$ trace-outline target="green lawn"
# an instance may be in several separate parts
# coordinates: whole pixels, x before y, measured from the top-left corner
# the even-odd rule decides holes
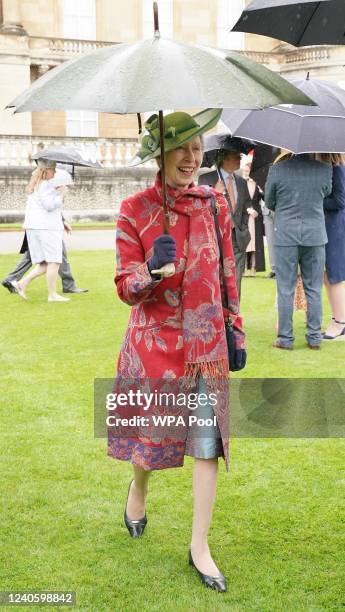
[[[93,438],[93,379],[114,376],[117,355],[130,310],[115,297],[113,283],[114,254],[108,250],[98,253],[71,253],[71,263],[79,285],[89,287],[91,293],[73,296],[69,304],[47,304],[43,278],[30,286],[28,303],[0,287],[1,389],[3,445],[1,455],[1,505],[0,590],[76,590],[79,609],[94,611],[224,611],[315,611],[344,609],[345,451],[343,439],[259,439],[237,438],[231,441],[231,474],[227,474],[221,462],[216,510],[209,540],[214,556],[229,582],[229,592],[223,596],[204,588],[187,563],[192,507],[191,482],[193,459],[186,458],[184,469],[154,472],[150,484],[150,496],[147,510],[149,522],[143,539],[133,542],[121,520],[132,468],[128,463],[114,461],[106,456],[106,441]],[[321,352],[310,351],[305,344],[302,312],[296,314],[296,346],[293,352],[277,351],[270,347],[275,336],[275,283],[262,277],[243,279],[243,309],[248,337],[248,368],[235,377],[343,377],[345,344],[323,346]],[[0,257],[0,279],[13,266],[18,256]]]
[[[114,222],[91,222],[85,223],[79,222],[75,223],[71,223],[73,230],[91,230],[114,229]],[[5,231],[5,232],[16,231],[23,231],[23,223],[0,223],[0,232]]]

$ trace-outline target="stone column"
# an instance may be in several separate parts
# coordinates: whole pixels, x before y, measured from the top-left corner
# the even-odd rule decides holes
[[[19,2],[18,0],[0,0],[2,7],[0,14],[2,13],[2,23],[0,26],[0,34],[12,34],[18,36],[27,36],[27,33],[23,26],[21,22],[21,18]]]
[[[30,84],[30,52],[28,42],[29,38],[21,23],[20,4],[19,0],[2,0],[2,23],[0,26],[0,79],[1,83],[0,92],[0,134],[15,135],[20,135],[22,136],[31,134],[31,113],[19,113],[14,115],[12,110],[5,110],[6,105],[26,89]]]

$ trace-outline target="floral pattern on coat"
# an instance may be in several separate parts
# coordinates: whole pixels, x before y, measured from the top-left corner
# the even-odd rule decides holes
[[[154,186],[123,201],[117,223],[117,235],[116,244],[117,266],[115,281],[120,299],[132,307],[127,329],[118,359],[117,376],[119,380],[144,378],[173,380],[183,378],[185,359],[183,342],[181,286],[186,265],[188,249],[188,217],[170,210],[170,233],[175,238],[177,251],[175,276],[161,280],[153,280],[145,263],[153,255],[152,243],[162,232],[163,215],[159,191]],[[149,470],[183,466],[185,443],[180,440],[162,440],[157,442],[152,438],[143,436],[128,438],[110,435],[108,439],[108,454],[116,458],[130,461],[137,466]],[[219,211],[218,217],[223,244],[225,270],[230,312],[223,310],[223,314],[232,318],[237,348],[245,348],[245,339],[239,309],[236,285],[235,264],[231,240],[231,222],[225,199],[218,192],[213,191]],[[184,320],[188,322],[187,329],[193,342],[208,342],[215,333],[209,318],[215,306],[211,303],[201,303],[194,311],[184,312]],[[228,433],[229,409],[223,407],[219,412],[215,409],[218,424],[222,435],[223,450],[227,469],[229,468],[229,442]],[[222,278],[217,257],[215,271],[222,286]],[[216,241],[214,228],[209,227],[210,240]],[[195,250],[200,257],[203,245]],[[217,346],[213,351],[217,359]],[[209,293],[212,301],[212,286]],[[204,281],[198,278],[196,282]]]

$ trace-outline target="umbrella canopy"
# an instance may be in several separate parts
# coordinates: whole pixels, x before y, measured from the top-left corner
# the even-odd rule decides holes
[[[308,95],[312,95],[319,106],[312,107],[289,105],[278,106],[260,111],[227,110],[223,111],[222,120],[233,135],[286,149],[294,153],[326,152],[345,152],[345,91],[337,86],[324,81],[311,80],[308,76],[304,81],[297,80],[292,82]]]
[[[255,143],[253,159],[251,166],[250,173],[250,177],[258,184],[260,188],[264,191],[268,173],[270,167],[273,162],[279,154],[280,149],[263,144]]]
[[[345,45],[345,0],[254,0],[245,9],[232,31],[255,33],[285,41],[295,46],[302,46],[326,44],[331,45]]]
[[[73,109],[112,113],[136,113],[169,108],[177,109],[210,107],[215,108],[262,108],[281,103],[314,104],[311,100],[279,75],[235,52],[224,52],[212,48],[184,44],[157,37],[153,39],[130,43],[124,43],[104,48],[69,61],[49,71],[7,106],[16,108],[15,112],[59,110]]]
[[[97,168],[101,168],[103,167],[101,163],[95,159],[93,159],[83,151],[73,147],[61,146],[62,147],[51,148],[38,151],[31,156],[33,160],[44,159],[55,161],[61,164],[66,164],[74,166],[83,166]]]
[[[203,158],[202,167],[210,167],[214,165],[218,151],[226,151],[230,152],[233,151],[247,154],[253,149],[254,143],[237,137],[233,137],[227,133],[220,133],[205,137],[204,148],[204,156]]]

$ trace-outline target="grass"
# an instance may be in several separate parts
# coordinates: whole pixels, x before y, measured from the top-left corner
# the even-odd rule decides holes
[[[30,287],[28,303],[0,288],[1,328],[1,416],[4,444],[1,456],[2,489],[1,508],[0,590],[76,590],[78,609],[94,611],[184,611],[304,611],[339,610],[344,608],[344,472],[345,452],[343,439],[295,439],[237,438],[231,441],[231,474],[227,474],[221,462],[216,509],[210,535],[211,550],[229,582],[229,592],[222,596],[204,588],[187,563],[192,508],[191,479],[193,460],[187,457],[183,469],[154,472],[151,479],[147,530],[142,540],[131,541],[121,519],[132,467],[127,463],[114,461],[106,456],[106,441],[93,438],[93,378],[114,376],[116,359],[130,310],[114,296],[113,281],[114,256],[111,251],[71,253],[71,263],[79,285],[91,288],[88,294],[73,296],[69,304],[47,304],[43,278]],[[243,280],[243,309],[248,337],[249,366],[235,377],[342,377],[344,364],[343,343],[323,347],[319,353],[306,349],[302,312],[296,315],[296,349],[291,353],[270,348],[275,335],[274,282],[260,277]],[[0,279],[15,264],[17,256],[0,257]]]
[[[114,222],[105,222],[83,223],[72,223],[73,230],[95,230],[110,229],[114,229]],[[9,232],[14,231],[12,232],[23,231],[23,223],[0,223],[0,232],[4,231]]]

